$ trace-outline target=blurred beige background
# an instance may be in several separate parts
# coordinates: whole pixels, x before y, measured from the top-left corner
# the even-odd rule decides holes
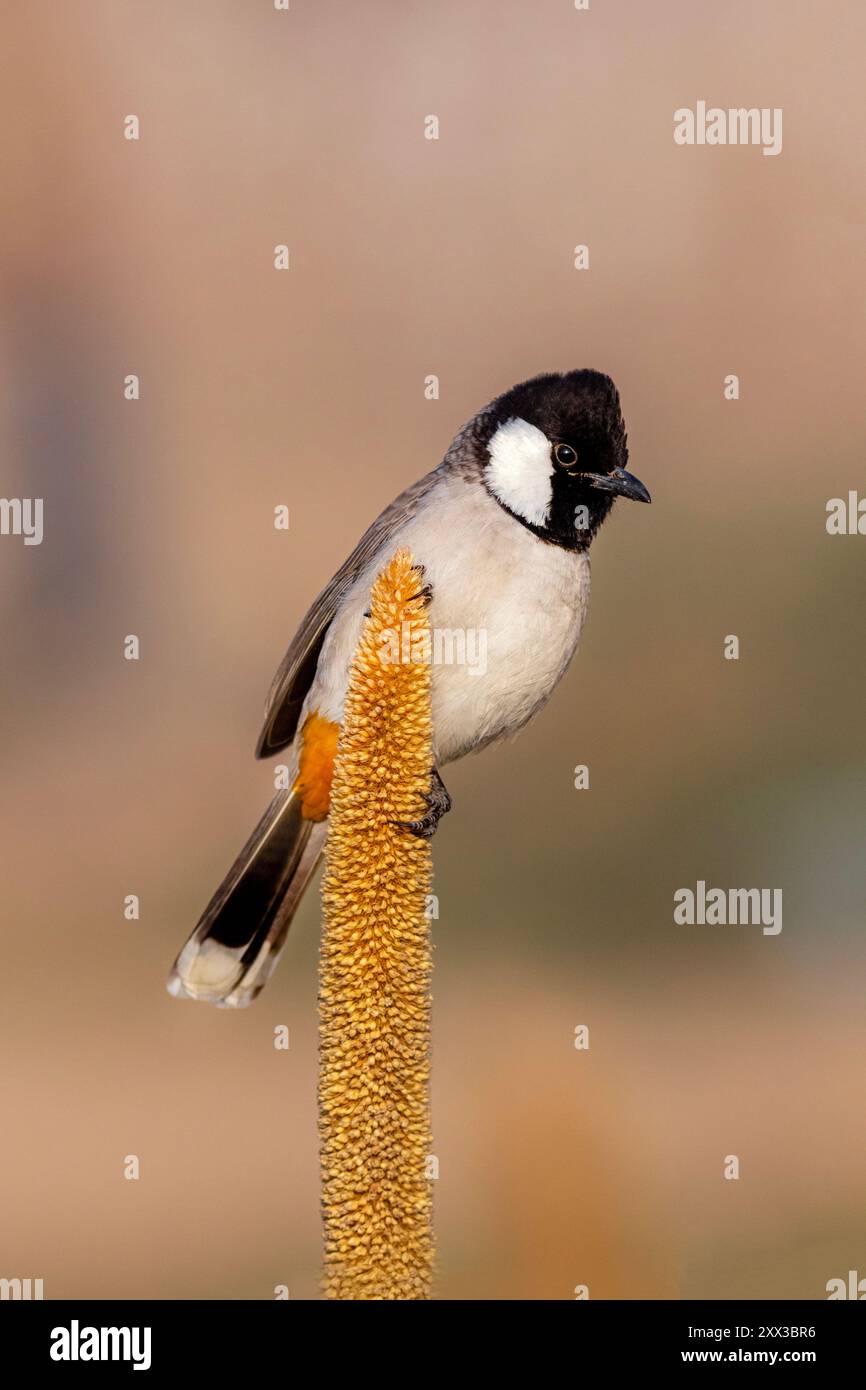
[[[44,1277],[46,1297],[270,1298],[280,1282],[298,1299],[316,1297],[320,1251],[315,1100],[317,898],[309,895],[278,974],[255,1007],[236,1016],[170,1000],[162,985],[174,954],[271,793],[271,768],[251,758],[265,692],[298,618],[382,505],[439,459],[456,428],[493,394],[537,371],[592,366],[612,373],[622,392],[634,470],[653,490],[653,509],[620,507],[594,547],[594,594],[580,657],[543,716],[514,743],[449,770],[456,808],[436,840],[434,1120],[442,1298],[567,1300],[581,1283],[596,1297],[823,1297],[827,1279],[866,1267],[864,1059],[864,538],[826,536],[825,501],[866,485],[864,466],[864,8],[857,0],[617,3],[379,0],[294,0],[287,15],[258,0],[69,0],[4,7],[0,128],[4,150],[0,436],[5,495],[45,497],[45,543],[0,539],[3,698],[0,1276]],[[672,111],[695,102],[784,108],[784,151],[676,147]],[[673,926],[672,893],[696,882],[784,888],[784,931]],[[292,270],[273,271],[274,244],[291,246]],[[125,634],[141,636],[142,661],[123,661]],[[123,920],[125,894],[141,894],[141,921]],[[123,377],[141,375],[141,401],[123,401]],[[292,509],[288,535],[271,527],[276,503]],[[723,376],[740,374],[740,402],[723,400]],[[274,1025],[291,1027],[291,1051],[273,1051]],[[591,791],[572,789],[575,764],[590,765]],[[727,633],[741,637],[740,662],[721,659]],[[590,245],[589,273],[571,268],[577,242]],[[728,1153],[740,1156],[741,1181],[722,1180]],[[138,144],[121,135],[127,113],[142,121]],[[588,1054],[571,1045],[579,1023],[591,1027]],[[426,374],[440,375],[441,399],[424,400]],[[123,1156],[135,1153],[142,1178],[124,1181]],[[442,122],[439,142],[422,138],[429,113]]]

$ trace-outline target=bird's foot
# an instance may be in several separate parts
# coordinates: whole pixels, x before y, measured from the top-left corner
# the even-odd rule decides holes
[[[452,800],[435,766],[431,771],[431,782],[430,789],[423,797],[428,809],[424,816],[419,819],[411,821],[395,821],[394,823],[416,837],[428,839],[433,836],[441,819],[452,807]]]
[[[411,596],[410,602],[420,598],[424,601],[425,607],[429,607],[433,596],[433,587],[431,583],[425,583],[416,593]],[[419,579],[423,580],[426,572],[425,566],[420,564],[416,564],[413,568]]]

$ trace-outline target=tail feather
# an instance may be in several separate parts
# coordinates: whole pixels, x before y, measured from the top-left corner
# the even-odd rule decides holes
[[[245,1007],[258,995],[273,970],[301,898],[322,853],[326,832],[325,823],[315,824],[302,816],[299,798],[292,792],[279,792],[273,800],[175,961],[167,986],[172,995],[210,1002],[222,1007]]]

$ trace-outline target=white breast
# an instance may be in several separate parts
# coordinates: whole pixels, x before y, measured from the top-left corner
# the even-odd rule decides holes
[[[590,583],[589,557],[544,542],[504,511],[478,481],[447,475],[425,499],[421,512],[402,526],[353,587],[331,625],[305,707],[340,722],[350,660],[358,641],[372,581],[396,549],[407,545],[434,590],[430,611],[434,647],[433,696],[434,737],[437,761],[442,765],[485,743],[519,729],[548,698],[575,651],[586,612]]]

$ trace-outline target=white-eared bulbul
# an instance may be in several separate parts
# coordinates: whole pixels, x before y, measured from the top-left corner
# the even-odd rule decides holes
[[[486,664],[483,673],[462,663],[432,665],[434,756],[427,815],[406,827],[409,833],[430,835],[450,802],[437,768],[519,730],[545,704],[575,653],[586,612],[590,586],[589,546],[617,496],[649,503],[648,489],[627,470],[627,439],[616,388],[610,377],[588,369],[540,376],[512,388],[484,408],[457,434],[440,465],[406,490],[378,517],[307,613],[275,677],[256,754],[265,759],[288,748],[289,789],[278,792],[178,957],[168,986],[171,993],[233,1007],[247,1005],[263,987],[279,955],[294,913],[321,854],[326,833],[331,781],[350,663],[358,643],[373,581],[397,548],[407,547],[425,572],[431,629],[486,633]]]

